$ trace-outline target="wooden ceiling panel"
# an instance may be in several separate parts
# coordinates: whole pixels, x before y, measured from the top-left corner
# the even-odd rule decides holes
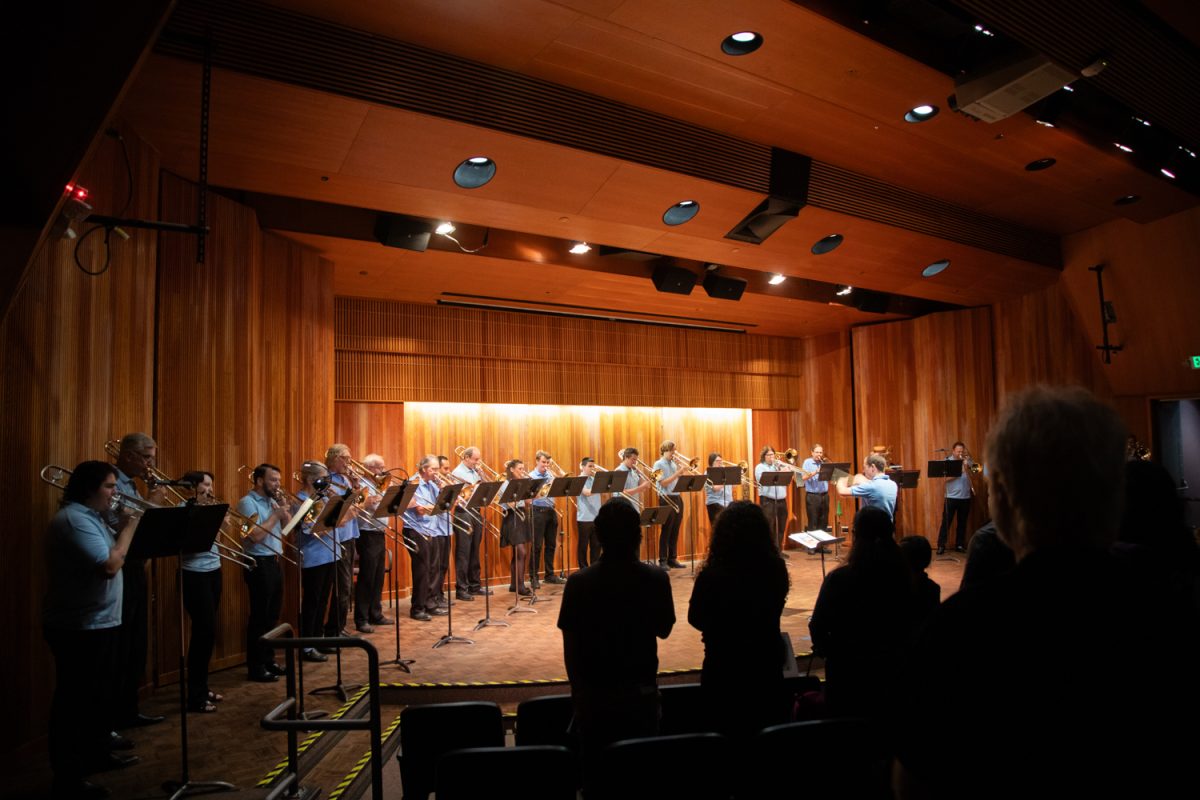
[[[576,214],[619,167],[620,161],[447,120],[375,106],[369,111],[347,160],[340,171],[343,175],[460,194]],[[492,158],[497,163],[497,175],[490,184],[471,190],[462,190],[453,183],[453,171],[464,159],[482,155]]]

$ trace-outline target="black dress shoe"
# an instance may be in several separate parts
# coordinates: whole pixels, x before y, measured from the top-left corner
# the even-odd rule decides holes
[[[321,654],[331,655],[337,652],[337,648],[327,647],[319,647],[315,650]]]
[[[686,566],[677,560],[672,560],[668,562],[668,566],[673,569],[684,569]]]
[[[431,620],[431,615],[423,610],[419,610],[410,613],[410,617],[415,620],[425,622]]]
[[[945,547],[943,546],[938,546],[936,551],[936,555],[943,555],[945,552]]]
[[[955,546],[955,551],[959,553],[964,553],[967,551],[966,550],[965,546],[959,545]]]
[[[68,780],[61,780],[55,779],[52,791],[52,799],[57,800],[98,800],[109,797],[111,793],[107,788],[82,779]]]
[[[557,575],[552,575],[547,577],[544,582],[548,584],[565,584],[566,580],[562,578]]]
[[[534,592],[530,589],[526,588],[523,588],[515,593],[519,596],[531,596]]]
[[[310,662],[315,662],[319,663],[328,661],[328,656],[321,653],[314,649],[306,649],[302,651],[301,658],[303,661]]]
[[[148,715],[140,713],[124,720],[116,726],[121,729],[136,727],[142,727],[160,723],[165,720],[165,716],[159,715]]]
[[[470,591],[472,595],[477,596],[489,596],[493,594],[492,590],[485,587],[481,587],[479,588],[471,589]]]
[[[113,751],[124,751],[134,749],[135,743],[130,739],[121,735],[113,730],[110,737],[109,749]]]
[[[473,601],[474,597],[470,593],[463,591],[465,592],[456,592],[455,596],[457,600],[464,601]]]
[[[287,674],[287,669],[276,663],[272,663],[266,666],[266,671],[273,675],[282,677]]]
[[[369,620],[371,624],[377,627],[382,626],[390,626],[395,624],[394,620],[390,618],[386,617],[379,617],[381,618]]]
[[[91,764],[91,771],[106,771],[125,768],[140,763],[140,757],[136,755],[112,752],[108,752],[105,756],[100,757]]]
[[[261,682],[265,683],[270,682],[277,682],[280,677],[264,669],[260,670],[252,671],[248,673],[248,680],[256,682]]]
[[[439,606],[432,609],[427,609],[427,613],[433,616],[444,616],[448,615],[449,611],[446,607]]]
[[[375,632],[375,627],[367,623],[363,623],[356,625],[356,630],[361,633],[370,634]]]

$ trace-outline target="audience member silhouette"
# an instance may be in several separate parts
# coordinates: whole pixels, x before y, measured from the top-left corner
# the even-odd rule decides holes
[[[702,569],[696,577],[689,605],[688,622],[702,633],[705,652],[701,680],[707,706],[711,711],[715,729],[731,736],[747,736],[767,726],[788,721],[789,714],[782,674],[786,654],[780,629],[780,619],[790,585],[787,567],[775,547],[767,519],[759,505],[746,501],[734,501],[717,516],[711,535],[708,554]]]
[[[932,548],[925,536],[913,535],[902,538],[899,543],[900,550],[909,567],[915,594],[915,621],[918,625],[924,622],[936,609],[940,603],[941,593],[940,586],[928,576],[926,571],[932,562]]]
[[[988,437],[989,505],[998,531],[1018,560],[1013,571],[961,591],[941,605],[916,642],[907,672],[905,704],[896,720],[899,757],[894,783],[898,797],[1011,797],[1028,795],[1086,797],[1156,797],[1177,795],[1195,782],[1184,734],[1166,723],[1192,719],[1196,710],[1197,627],[1166,594],[1133,579],[1109,553],[1120,519],[1124,473],[1124,428],[1115,412],[1083,389],[1035,387],[1013,396],[999,415]],[[1120,665],[1133,668],[1142,679],[1122,682],[1108,661],[1119,650]]]
[[[914,624],[914,591],[909,569],[894,539],[894,524],[886,510],[870,506],[860,510],[854,520],[854,536],[847,564],[831,572],[823,583],[809,624],[814,652],[825,660],[826,676],[825,702],[828,715],[877,717],[884,715],[895,694],[895,676]]]
[[[603,550],[598,562],[571,575],[564,590],[558,623],[563,635],[564,660],[570,681],[574,710],[573,731],[578,735],[585,765],[585,784],[600,749],[614,740],[657,734],[659,717],[657,639],[668,637],[675,621],[672,593],[667,572],[637,561],[642,533],[638,512],[625,500],[611,499],[602,506],[595,519],[595,530]]]
[[[1133,460],[1125,464],[1126,487],[1124,512],[1113,552],[1142,580],[1157,584],[1196,611],[1200,611],[1200,556],[1195,539],[1185,523],[1184,506],[1170,473],[1162,466],[1149,461]]]
[[[960,591],[983,584],[998,576],[1003,575],[1012,570],[1016,562],[1013,552],[998,533],[994,522],[989,522],[976,531],[969,541],[967,557],[959,587]]]

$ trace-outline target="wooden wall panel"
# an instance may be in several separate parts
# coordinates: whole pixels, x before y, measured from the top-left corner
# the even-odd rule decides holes
[[[267,462],[281,466],[288,490],[298,489],[290,477],[303,460],[322,457],[333,434],[331,264],[287,240],[260,230],[252,211],[222,197],[209,195],[210,228],[206,264],[196,264],[194,238],[167,235],[161,238],[159,257],[158,439],[160,467],[173,477],[195,467],[215,473],[217,495],[233,504],[251,488],[237,468]],[[238,663],[243,659],[247,598],[240,568],[226,563],[214,666]],[[173,564],[164,564],[158,578],[158,614],[160,682],[174,678],[178,611]],[[196,196],[194,184],[164,173],[161,210],[165,219],[194,219]],[[286,564],[284,620],[295,623],[298,610],[299,570]]]
[[[336,399],[383,402],[438,401],[501,403],[544,403],[560,405],[673,406],[685,399],[693,407],[788,408],[801,391],[802,362],[798,340],[668,328],[635,324],[341,298],[337,302]]]
[[[874,445],[889,445],[894,462],[923,471],[919,488],[902,493],[897,525],[902,535],[919,534],[935,540],[941,519],[944,493],[942,481],[931,481],[924,477],[927,460],[943,456],[936,450],[949,447],[960,438],[976,456],[982,460],[984,438],[995,408],[993,383],[991,321],[990,309],[982,308],[926,316],[919,319],[854,329],[852,333],[855,387],[854,396],[857,446],[854,461],[859,466]],[[984,483],[975,480],[977,493],[970,522],[972,530],[985,520]]]
[[[111,262],[103,275],[87,276],[73,263],[74,242],[50,241],[35,256],[26,279],[0,329],[0,406],[5,410],[0,425],[0,452],[9,468],[6,502],[16,521],[5,551],[7,569],[0,593],[5,611],[0,617],[0,638],[8,644],[8,657],[0,660],[0,679],[8,722],[0,731],[0,751],[8,751],[45,733],[48,706],[53,686],[53,662],[41,634],[41,613],[46,577],[41,538],[62,494],[41,482],[37,472],[49,462],[70,468],[84,459],[105,459],[104,442],[134,430],[153,432],[155,233],[136,231],[128,242],[114,237]],[[158,155],[126,130],[134,186],[129,187],[119,145],[108,138],[81,171],[79,183],[87,187],[97,214],[118,214],[131,190],[130,216],[153,217],[157,208]],[[103,263],[102,233],[89,237],[80,249],[80,260],[94,270]]]

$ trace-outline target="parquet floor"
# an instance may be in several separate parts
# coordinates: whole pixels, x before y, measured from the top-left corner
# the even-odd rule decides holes
[[[403,657],[416,659],[411,676],[390,665],[381,667],[381,682],[475,681],[565,677],[560,636],[556,627],[560,586],[544,586],[538,612],[504,616],[512,595],[502,590],[492,597],[491,618],[508,620],[512,627],[489,627],[476,633],[471,630],[483,614],[483,598],[454,605],[454,634],[473,638],[475,645],[453,644],[435,650],[431,647],[446,631],[446,617],[422,624],[409,619],[406,599],[387,614],[401,618],[400,644]],[[189,715],[191,779],[198,780],[222,779],[249,788],[285,756],[286,736],[260,729],[259,718],[283,698],[283,684],[257,684],[244,681],[244,669],[237,667],[213,674],[210,686],[227,697],[216,714]],[[165,797],[160,784],[180,777],[179,716],[176,685],[158,688],[143,704],[144,712],[168,715],[163,724],[127,732],[136,742],[141,763],[128,769],[98,775],[93,779],[113,789],[113,797],[134,800]],[[792,586],[781,623],[799,653],[809,650],[807,621],[822,579],[820,559],[791,550],[789,564]],[[693,578],[690,570],[673,570],[672,584],[678,621],[669,639],[659,642],[660,669],[699,668],[703,654],[699,633],[685,623]],[[50,776],[43,741],[5,759],[0,797],[41,798],[49,794]],[[354,733],[340,747],[341,757],[312,776],[327,791],[361,753],[369,749],[365,733]],[[935,561],[929,575],[942,586],[943,598],[957,590],[962,570],[961,559]],[[342,660],[345,683],[362,683],[366,678],[366,656],[352,649]],[[396,650],[394,628],[386,627],[367,637],[378,649],[382,663],[393,659]],[[328,664],[306,665],[304,676],[307,689],[334,682],[333,659]],[[341,702],[329,694],[306,699],[307,708],[335,710]],[[400,709],[384,708],[385,725]],[[614,613],[636,614],[638,610],[614,608]]]

